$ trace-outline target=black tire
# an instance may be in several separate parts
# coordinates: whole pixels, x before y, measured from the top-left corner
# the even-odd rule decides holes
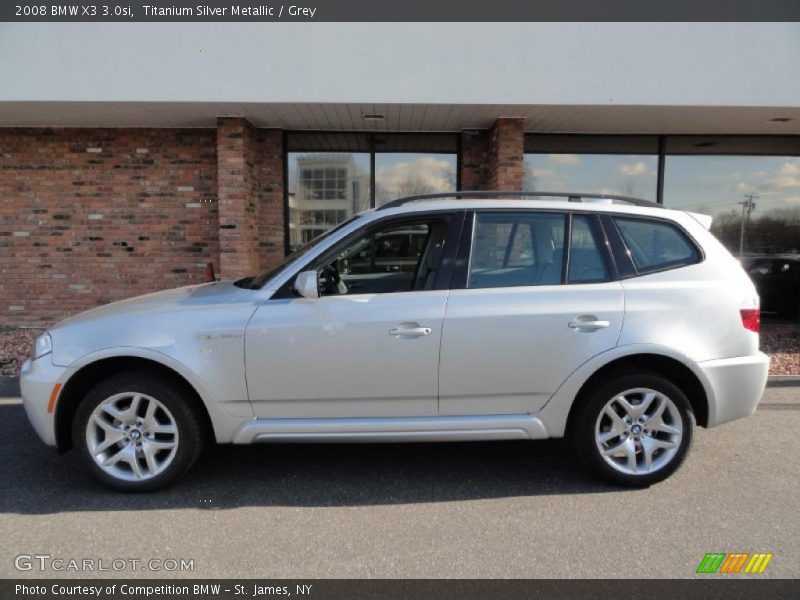
[[[662,375],[642,370],[625,373],[617,373],[592,388],[580,399],[570,424],[572,442],[578,456],[593,474],[607,481],[620,485],[632,487],[645,487],[666,479],[678,469],[685,459],[691,445],[693,436],[694,420],[690,404],[682,390]],[[623,472],[613,466],[603,457],[596,441],[596,428],[600,415],[607,403],[620,394],[638,388],[645,388],[659,392],[671,400],[678,413],[682,427],[682,434],[675,453],[670,459],[664,458],[664,464],[655,470],[634,474]],[[637,466],[642,459],[641,446],[637,446]],[[629,435],[633,444],[632,433],[625,433],[625,440]],[[663,450],[659,449],[654,452],[653,457]]]
[[[205,439],[203,421],[193,399],[188,397],[184,388],[176,381],[161,374],[143,370],[120,373],[100,382],[87,394],[78,406],[73,423],[72,432],[73,447],[77,448],[83,461],[96,478],[109,487],[119,491],[132,492],[149,492],[164,488],[184,474],[194,463],[201,453]],[[87,425],[94,410],[107,398],[125,392],[141,394],[157,399],[171,414],[177,430],[177,447],[171,460],[164,470],[152,477],[134,481],[118,478],[106,472],[93,458],[86,439]]]

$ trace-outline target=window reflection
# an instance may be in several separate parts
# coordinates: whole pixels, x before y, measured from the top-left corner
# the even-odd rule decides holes
[[[370,207],[369,162],[369,153],[289,153],[288,158],[289,171],[288,175],[289,189],[288,199],[289,207],[289,234],[291,250],[295,250],[358,212],[365,210]]]
[[[747,256],[776,255],[797,255],[800,251],[800,158],[773,156],[666,156],[664,202],[667,207],[688,210],[713,216],[712,231],[734,254]]]
[[[413,195],[456,191],[456,156],[451,154],[395,153],[378,153],[375,158],[376,205],[379,206],[400,197]]]
[[[524,160],[525,170],[525,191],[577,192],[615,194],[637,197],[654,201],[656,197],[657,181],[657,159],[656,155],[632,154],[584,154],[553,153],[549,154],[525,154]]]

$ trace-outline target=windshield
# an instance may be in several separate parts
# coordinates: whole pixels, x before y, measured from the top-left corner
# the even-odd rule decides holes
[[[295,251],[286,256],[281,263],[257,275],[243,278],[233,282],[239,287],[250,289],[260,289],[279,272],[290,263],[306,254],[320,243],[360,217],[356,215],[317,237]]]

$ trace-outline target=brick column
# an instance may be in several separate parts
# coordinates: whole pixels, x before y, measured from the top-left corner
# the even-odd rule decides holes
[[[224,278],[234,278],[253,274],[280,261],[284,253],[283,169],[281,132],[277,130],[255,129],[244,118],[218,118],[217,133],[217,172],[219,215],[220,275]]]
[[[522,190],[524,185],[524,118],[498,118],[490,130],[462,132],[461,155],[461,188],[465,190]]]
[[[524,182],[524,118],[498,118],[489,132],[489,183],[490,189],[503,190],[523,190]]]
[[[461,139],[461,173],[460,182],[462,190],[489,190],[489,140],[488,131],[463,131]]]

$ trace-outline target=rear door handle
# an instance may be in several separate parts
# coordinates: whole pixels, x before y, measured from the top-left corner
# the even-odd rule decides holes
[[[394,328],[389,331],[390,335],[398,337],[419,337],[426,336],[432,333],[432,328],[421,326],[417,323],[401,323],[398,327]]]
[[[568,323],[568,327],[575,330],[583,332],[591,332],[610,327],[610,322],[605,320],[599,320],[595,315],[581,315],[574,320]]]

